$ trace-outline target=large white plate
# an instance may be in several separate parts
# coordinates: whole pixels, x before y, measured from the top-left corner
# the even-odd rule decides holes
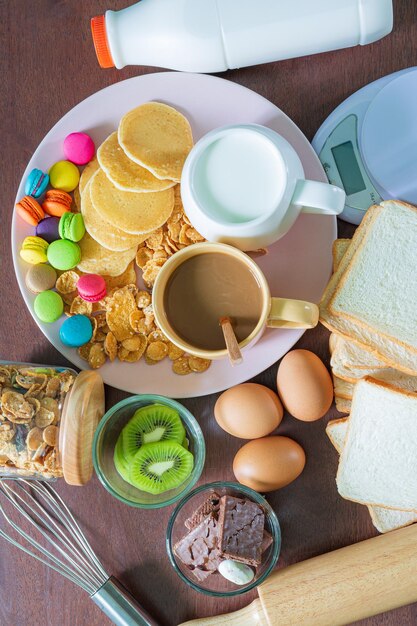
[[[146,101],[157,100],[175,106],[189,119],[196,140],[209,131],[221,125],[241,123],[256,123],[266,125],[280,133],[295,147],[302,161],[307,178],[327,181],[318,158],[306,138],[293,122],[277,107],[259,95],[235,83],[211,76],[168,72],[135,77],[101,90],[80,103],[64,116],[48,133],[35,152],[26,169],[17,193],[16,202],[24,195],[24,183],[29,172],[35,167],[47,171],[54,162],[63,158],[62,141],[69,132],[87,131],[98,145],[117,127],[120,119],[125,112]],[[205,395],[219,391],[249,379],[270,366],[286,353],[302,335],[302,331],[267,330],[257,345],[244,354],[244,363],[233,369],[227,361],[214,362],[208,372],[181,377],[173,373],[168,360],[152,367],[143,363],[131,364],[118,362],[108,363],[99,370],[105,383],[132,393],[158,393],[179,398]],[[318,302],[331,273],[331,245],[336,236],[336,221],[335,217],[305,216],[300,217],[288,235],[270,248],[269,254],[258,261],[266,275],[273,295],[291,297]],[[34,316],[33,307],[34,296],[28,292],[24,282],[27,266],[18,255],[23,237],[34,233],[32,228],[15,215],[12,224],[12,252],[17,279],[24,299],[37,324],[48,339],[67,359],[81,369],[87,364],[79,358],[75,350],[63,346],[58,338],[62,319],[53,324],[43,324]]]

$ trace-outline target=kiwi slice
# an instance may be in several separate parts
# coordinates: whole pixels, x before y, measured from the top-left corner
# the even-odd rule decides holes
[[[131,459],[140,447],[146,444],[151,443],[168,440],[181,443],[185,436],[185,430],[180,418],[178,411],[170,407],[159,404],[154,404],[138,409],[123,429],[122,434],[122,447],[127,463]]]
[[[185,436],[181,444],[184,449],[189,450],[189,439]]]
[[[182,447],[179,443],[172,441],[158,441],[160,442],[146,444],[139,448],[134,457],[129,463],[129,482],[138,488],[148,493],[156,495],[178,487],[186,480],[191,473],[194,465],[194,459],[193,455]]]
[[[125,459],[122,447],[122,438],[121,434],[120,434],[115,446],[114,453],[114,464],[117,471],[122,478],[127,482],[129,482],[129,476],[128,465]]]

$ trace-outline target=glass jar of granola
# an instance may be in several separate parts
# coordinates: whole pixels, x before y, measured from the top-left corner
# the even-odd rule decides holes
[[[90,371],[77,372],[70,368],[0,361],[0,477],[15,478],[53,479],[63,477],[69,484],[82,485],[90,479],[92,474],[92,440],[97,425],[104,413],[104,387],[102,379],[96,372]]]

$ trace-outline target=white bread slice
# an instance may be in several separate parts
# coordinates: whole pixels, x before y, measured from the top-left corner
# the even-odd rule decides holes
[[[334,392],[337,397],[342,399],[351,400],[353,395],[354,384],[341,379],[336,376],[333,371],[332,375],[333,379]]]
[[[341,413],[349,413],[351,408],[351,400],[346,400],[348,399],[341,398],[335,395],[335,401],[336,409]]]
[[[345,445],[342,451],[336,480],[339,492],[342,497],[365,504],[417,512],[417,394],[398,389],[387,383],[370,378],[364,378],[356,384],[353,397],[348,430]]]
[[[350,369],[344,366],[337,357],[337,355],[333,354],[330,362],[333,375],[341,381],[354,384],[363,377],[368,376],[391,383],[394,386],[413,392],[417,392],[417,376],[410,375],[392,368],[378,368],[374,369],[371,367],[367,369]]]
[[[342,450],[343,449],[348,428],[348,422],[349,416],[344,418],[334,419],[329,421],[326,427],[326,433],[330,440],[332,444],[340,455]]]
[[[417,355],[417,284],[415,278],[417,255],[417,208],[397,202],[384,202],[377,218],[368,230],[366,237],[355,253],[354,260],[346,269],[329,304],[329,309],[332,314],[352,320],[370,329],[378,329],[383,336]]]
[[[340,336],[335,333],[331,333],[329,337],[329,351],[331,356],[336,349],[339,341],[344,341]]]
[[[369,506],[368,509],[373,523],[379,532],[385,533],[417,522],[417,513],[407,511],[403,511],[374,506]],[[348,417],[329,421],[326,428],[326,432],[332,444],[340,454],[343,448],[348,428]]]
[[[363,368],[368,369],[371,365],[375,369],[378,367],[386,368],[386,363],[374,357],[370,351],[365,349],[354,343],[348,342],[335,333],[331,333],[329,344],[330,354],[335,353],[335,359],[345,367],[353,367],[356,369]],[[344,255],[352,241],[349,239],[338,239],[333,242],[332,250],[333,260],[333,272],[336,272]]]
[[[415,282],[406,274],[407,281],[412,283],[406,285],[402,271],[402,261],[405,253],[407,257],[406,268],[409,273],[410,257],[416,260],[417,210],[410,205],[397,201],[385,201],[379,206],[375,205],[368,210],[340,263],[338,270],[333,275],[320,302],[320,319],[329,329],[362,346],[366,346],[378,358],[383,360],[392,367],[417,376],[417,352],[412,341],[404,340],[404,324],[411,324],[417,312]],[[400,301],[392,300],[391,291],[388,300],[382,301],[381,294],[373,288],[372,294],[377,296],[371,307],[368,293],[362,304],[365,321],[356,317],[342,317],[338,308],[336,316],[328,306],[332,302],[341,280],[346,271],[352,266],[354,279],[358,284],[362,279],[362,274],[367,271],[362,259],[378,256],[381,268],[377,274],[379,283],[383,284],[384,272],[395,274],[398,283],[404,285],[404,289],[395,288],[395,293],[401,293]],[[391,336],[386,333],[387,327],[383,312],[387,310],[387,303],[401,311],[401,303],[405,294],[409,295],[413,304],[404,307],[405,317],[412,316],[405,321],[404,313],[400,313],[400,320],[396,325],[399,329],[396,337],[396,329]],[[369,323],[370,311],[376,315],[375,320],[380,313],[380,328],[374,328]],[[395,239],[402,241],[400,247],[389,244]],[[374,231],[378,233],[384,244],[372,235]],[[388,317],[391,321],[393,316],[391,311]],[[396,282],[389,279],[390,286]],[[409,245],[408,239],[412,239],[412,246]],[[377,272],[377,267],[372,262],[372,266]],[[335,304],[340,307],[339,300]],[[414,328],[412,335],[417,333]],[[363,313],[354,311],[358,315]],[[381,289],[382,295],[385,290]]]
[[[351,239],[336,239],[333,243],[332,248],[333,268],[333,272],[335,272],[341,261],[351,242]]]
[[[346,341],[340,338],[338,343],[335,357],[347,368],[352,369],[377,369],[379,368],[384,369],[388,366],[386,362],[378,358],[367,349],[356,344],[355,343]]]

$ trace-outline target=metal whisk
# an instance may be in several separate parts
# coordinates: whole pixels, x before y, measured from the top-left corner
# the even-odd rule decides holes
[[[73,515],[60,496],[47,482],[20,480],[0,480],[0,494],[6,500],[0,499],[0,510],[4,518],[9,524],[37,553],[15,539],[0,528],[0,536],[12,544],[73,582],[87,592],[95,604],[118,626],[158,626],[156,621],[149,616],[117,579],[107,574],[91,547]],[[5,500],[11,505],[11,509],[18,512],[52,547],[53,551],[45,547],[13,521],[4,507]]]

